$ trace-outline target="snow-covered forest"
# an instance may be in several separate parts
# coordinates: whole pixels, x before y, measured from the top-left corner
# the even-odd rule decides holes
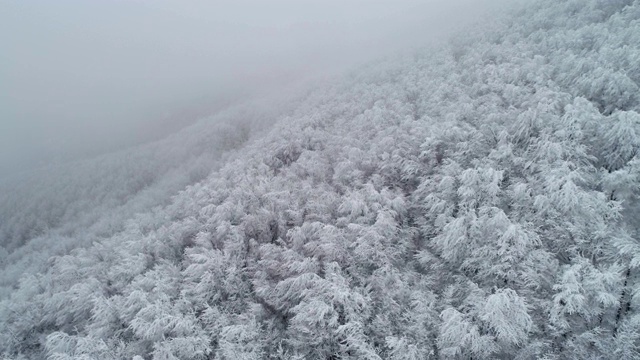
[[[535,0],[508,16],[460,33],[445,45],[371,64],[330,85],[319,86],[279,102],[250,102],[223,111],[159,142],[71,164],[34,171],[29,179],[11,179],[0,187],[0,351],[6,359],[620,359],[640,358],[640,5],[640,0]]]

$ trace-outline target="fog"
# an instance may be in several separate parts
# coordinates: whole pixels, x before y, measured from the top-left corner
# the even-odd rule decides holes
[[[402,1],[346,0],[268,0],[200,1],[158,0],[150,1],[45,0],[37,1],[2,0],[0,4],[0,166],[0,176],[44,164],[98,154],[162,137],[234,101],[263,93],[276,93],[292,83],[339,73],[367,60],[426,45],[447,37],[457,28],[479,20],[482,15],[499,9],[507,0],[406,0]]]

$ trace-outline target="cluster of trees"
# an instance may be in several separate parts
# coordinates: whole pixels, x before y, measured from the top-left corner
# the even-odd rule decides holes
[[[333,86],[314,91],[279,120],[265,136],[250,143],[205,178],[190,185],[162,205],[129,216],[115,232],[50,259],[40,271],[23,274],[0,306],[0,348],[7,358],[98,359],[377,359],[500,358],[531,359],[640,358],[639,238],[640,130],[640,0],[538,0],[486,31],[458,37],[446,48],[368,66]]]

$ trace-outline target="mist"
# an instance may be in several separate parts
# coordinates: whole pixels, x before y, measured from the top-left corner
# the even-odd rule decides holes
[[[184,1],[170,0],[148,1],[9,1],[0,2],[0,129],[0,176],[46,164],[87,157],[160,138],[234,102],[264,93],[277,93],[293,83],[334,75],[371,59],[439,42],[460,27],[468,25],[504,5],[507,1],[485,0],[436,0],[374,1],[298,0]]]

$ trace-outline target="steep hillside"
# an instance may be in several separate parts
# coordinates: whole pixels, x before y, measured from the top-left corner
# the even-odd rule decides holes
[[[49,167],[18,175],[0,184],[0,266],[4,267],[0,275],[0,298],[6,296],[22,274],[38,272],[46,267],[47,258],[56,255],[66,255],[71,249],[90,245],[94,241],[110,237],[123,230],[126,221],[139,214],[170,203],[171,197],[187,186],[200,181],[235,155],[238,149],[270,128],[276,120],[291,111],[301,94],[282,103],[279,97],[258,99],[229,108],[163,140],[92,159]]]
[[[65,255],[51,257],[38,273],[25,274],[0,307],[0,348],[10,358],[95,359],[450,359],[577,359],[598,358],[631,359],[640,357],[638,192],[640,133],[640,0],[539,0],[487,30],[460,35],[450,46],[363,68],[340,83],[314,92],[264,134],[222,165],[166,202],[126,220],[121,228]],[[22,258],[38,257],[34,252],[22,252]],[[7,273],[18,265],[5,264]]]

